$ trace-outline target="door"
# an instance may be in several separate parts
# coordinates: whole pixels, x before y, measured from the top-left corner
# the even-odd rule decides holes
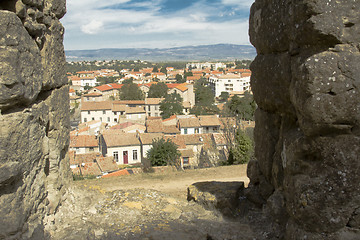
[[[123,151],[123,164],[128,164],[128,151]]]

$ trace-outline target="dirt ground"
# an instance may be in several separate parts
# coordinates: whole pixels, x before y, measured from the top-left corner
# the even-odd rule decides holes
[[[247,219],[226,219],[217,211],[205,208],[200,204],[193,201],[187,201],[187,187],[193,183],[207,181],[219,181],[223,182],[244,181],[246,187],[249,181],[246,175],[246,165],[238,165],[236,166],[226,166],[214,168],[180,171],[171,171],[159,173],[148,173],[100,179],[74,181],[69,189],[64,202],[55,217],[48,220],[47,230],[50,239],[72,240],[77,239],[114,239],[175,240],[196,240],[203,239],[222,240],[226,239],[241,240],[265,239],[254,230]]]
[[[108,191],[133,189],[140,188],[159,191],[173,196],[179,198],[186,199],[188,186],[196,182],[207,181],[219,181],[223,182],[238,181],[243,181],[246,187],[248,186],[249,180],[246,173],[247,164],[240,165],[224,166],[213,168],[199,169],[180,171],[174,171],[158,173],[146,173],[134,175],[122,176],[111,178],[95,179],[75,182],[76,185],[88,185],[100,188]]]

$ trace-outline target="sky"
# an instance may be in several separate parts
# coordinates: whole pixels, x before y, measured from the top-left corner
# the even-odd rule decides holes
[[[98,49],[103,48],[165,48],[225,43],[249,45],[248,30],[248,23],[250,7],[254,0],[137,0],[67,0],[67,14],[60,20],[65,28],[64,45],[66,50]]]

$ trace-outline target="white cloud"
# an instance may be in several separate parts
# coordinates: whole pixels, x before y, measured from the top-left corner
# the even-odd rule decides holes
[[[226,5],[232,5],[242,7],[250,7],[255,0],[222,0],[222,3]]]
[[[103,27],[104,26],[103,22],[97,20],[93,20],[86,24],[81,26],[81,31],[87,34],[97,34]]]
[[[214,20],[221,13],[218,8],[206,4],[201,0],[195,3],[190,7],[165,15],[159,13],[161,0],[154,0],[130,4],[130,0],[67,0],[67,4],[68,14],[61,20],[66,28],[65,37],[65,49],[92,49],[108,47],[165,47],[222,43],[249,44],[248,37],[248,20],[243,18],[223,20],[221,23]],[[222,0],[224,4],[231,5],[235,7],[246,8],[252,4],[253,0]],[[108,7],[118,4],[122,4],[127,8],[120,9]],[[224,16],[230,16],[235,13],[231,12],[223,12]],[[131,9],[135,5],[144,9]]]

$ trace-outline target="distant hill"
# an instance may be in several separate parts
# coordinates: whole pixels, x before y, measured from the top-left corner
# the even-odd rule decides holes
[[[113,48],[93,50],[71,50],[65,51],[66,55],[67,61],[96,60],[139,60],[137,59],[148,61],[190,61],[225,60],[234,60],[253,59],[256,55],[256,51],[254,47],[250,45],[219,44],[218,44],[214,45],[186,46],[185,47],[167,48],[161,49],[157,48],[153,49],[147,48]]]

